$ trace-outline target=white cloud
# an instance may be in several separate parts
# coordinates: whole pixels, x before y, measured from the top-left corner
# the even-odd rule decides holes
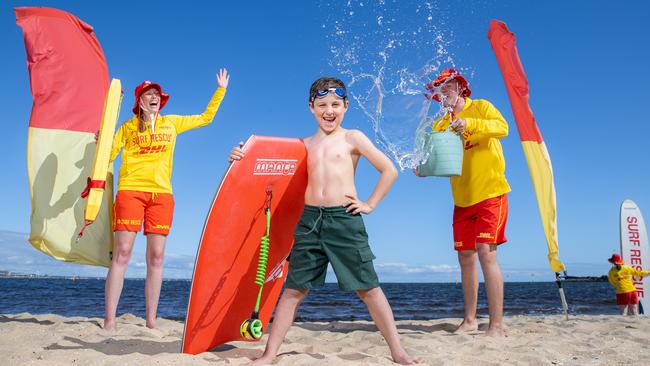
[[[28,234],[0,230],[0,248],[4,254],[0,258],[0,270],[4,270],[22,273],[34,273],[63,276],[100,277],[105,277],[107,268],[81,265],[57,261],[33,248],[28,242]],[[381,282],[460,282],[460,270],[457,263],[449,264],[414,264],[394,262],[375,262],[375,267]],[[553,272],[547,267],[524,267],[518,264],[502,263],[501,267],[505,281],[551,281],[555,279]],[[188,279],[192,276],[195,260],[194,256],[171,253],[165,253],[164,277],[168,279]],[[600,263],[566,263],[569,275],[578,276],[590,276],[606,274],[609,267],[607,261]],[[144,253],[134,252],[126,276],[132,278],[143,278],[146,274],[146,263]],[[330,268],[327,275],[327,282],[337,281]]]
[[[414,265],[403,263],[392,263],[376,263],[375,268],[378,272],[387,273],[393,273],[397,274],[401,273],[406,274],[425,274],[429,273],[433,274],[438,273],[450,273],[459,271],[458,265],[440,264]]]
[[[0,247],[5,255],[0,257],[0,270],[4,270],[18,273],[60,276],[106,277],[107,268],[75,264],[56,260],[33,248],[29,243],[27,234],[0,230]],[[191,278],[194,264],[194,258],[189,256],[171,254],[166,254],[165,263],[165,278],[173,279],[180,278]],[[129,266],[126,273],[126,277],[132,277],[142,278],[146,276],[146,262],[144,253],[134,252]]]

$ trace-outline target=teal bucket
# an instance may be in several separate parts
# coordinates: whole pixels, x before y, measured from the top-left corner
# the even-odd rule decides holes
[[[445,177],[460,176],[462,172],[463,153],[464,149],[462,137],[454,132],[444,131],[446,132],[438,132],[427,134],[425,148],[429,153],[427,160],[423,164],[419,165],[418,170],[420,176],[434,176]]]

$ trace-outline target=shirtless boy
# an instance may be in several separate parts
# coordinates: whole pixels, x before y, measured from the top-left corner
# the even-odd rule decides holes
[[[310,88],[309,107],[315,118],[318,127],[314,135],[303,139],[308,152],[308,183],[305,194],[305,208],[294,234],[295,241],[289,260],[290,265],[284,290],[277,307],[264,354],[250,364],[257,365],[272,363],[294,319],[298,306],[306,297],[310,289],[324,284],[328,262],[332,265],[341,289],[355,292],[366,305],[372,318],[387,342],[393,359],[398,364],[413,364],[419,361],[408,354],[401,345],[391,308],[381,288],[372,262],[375,258],[368,244],[368,238],[361,214],[370,214],[386,194],[397,177],[397,172],[391,161],[360,131],[343,129],[341,124],[349,105],[346,88],[342,80],[327,77],[316,80]],[[365,201],[358,198],[354,180],[355,170],[362,155],[382,174],[371,196]],[[246,157],[240,146],[232,149],[230,161],[239,160]]]

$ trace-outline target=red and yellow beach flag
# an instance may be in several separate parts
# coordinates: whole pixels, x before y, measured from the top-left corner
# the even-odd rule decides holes
[[[545,144],[529,104],[529,88],[527,79],[517,51],[515,36],[502,21],[491,20],[488,36],[497,59],[506,87],[530,172],[542,220],[548,248],[548,260],[553,271],[557,273],[565,271],[565,267],[558,257],[558,243],[556,209],[556,196],[551,161]]]
[[[57,9],[20,7],[15,9],[16,22],[23,29],[33,101],[33,105],[29,124],[27,162],[32,205],[30,243],[37,249],[59,260],[83,264],[109,266],[113,241],[111,228],[112,194],[112,168],[109,167],[102,207],[94,224],[88,227],[81,239],[77,241],[77,234],[84,225],[84,212],[85,200],[80,197],[90,175],[95,151],[95,133],[99,130],[105,98],[109,86],[107,65],[100,45],[93,32],[93,28],[69,13]]]

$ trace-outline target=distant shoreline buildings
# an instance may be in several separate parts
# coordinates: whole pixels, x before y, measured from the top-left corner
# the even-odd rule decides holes
[[[45,275],[30,273],[23,273],[0,270],[0,279],[7,278],[18,279],[16,278],[29,279],[65,279],[69,280],[92,279],[97,279],[104,280],[104,277],[81,277],[76,275],[68,276],[49,275]],[[566,276],[562,281],[569,282],[607,282],[608,280],[606,275],[601,276]],[[191,281],[191,279],[165,279],[165,281]],[[145,280],[141,278],[127,278],[131,280]],[[522,281],[514,281],[518,283]]]
[[[63,279],[77,280],[81,277],[75,275],[71,276],[58,276],[44,275],[29,273],[29,274],[13,272],[10,271],[0,270],[0,278],[40,278]]]

